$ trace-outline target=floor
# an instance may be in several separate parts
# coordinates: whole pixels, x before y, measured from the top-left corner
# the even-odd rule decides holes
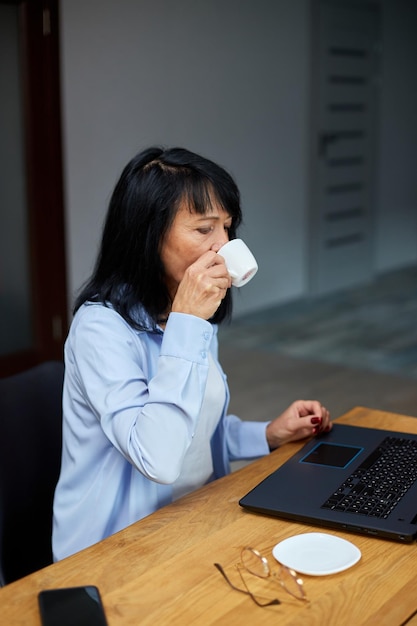
[[[305,299],[238,318],[229,326],[220,329],[220,358],[228,377],[232,397],[230,409],[244,419],[263,420],[273,418],[296,398],[317,398],[329,408],[334,418],[358,405],[417,416],[417,266],[384,274],[371,284],[327,296]]]

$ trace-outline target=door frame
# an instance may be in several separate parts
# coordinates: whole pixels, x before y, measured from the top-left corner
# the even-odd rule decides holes
[[[12,3],[18,6],[21,57],[22,61],[23,119],[25,142],[25,164],[26,168],[30,274],[33,342],[31,348],[22,352],[0,356],[0,377],[10,375],[43,361],[63,358],[63,339],[67,329],[67,293],[62,156],[60,81],[59,27],[58,0],[17,0]]]

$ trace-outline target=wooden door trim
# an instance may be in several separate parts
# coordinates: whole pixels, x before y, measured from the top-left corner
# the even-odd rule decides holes
[[[31,282],[33,288],[31,296],[33,317],[33,347],[24,353],[0,356],[0,376],[8,375],[42,361],[52,359],[62,359],[63,341],[67,328],[67,294],[62,160],[59,34],[58,0],[27,0],[14,3],[18,5],[21,37],[24,113],[28,217],[30,246],[29,251]]]

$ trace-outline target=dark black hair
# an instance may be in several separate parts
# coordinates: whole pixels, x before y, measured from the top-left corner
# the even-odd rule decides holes
[[[90,301],[111,305],[132,327],[140,329],[147,326],[144,320],[137,317],[139,304],[155,322],[171,307],[171,300],[164,279],[164,271],[159,252],[162,239],[169,229],[182,202],[186,201],[190,209],[204,215],[215,201],[233,218],[229,234],[230,239],[236,238],[236,230],[242,219],[239,190],[231,175],[214,162],[182,148],[163,149],[159,147],[151,147],[137,154],[125,167],[113,191],[104,226],[101,244],[93,273],[81,290],[75,302],[74,314],[83,303]],[[214,324],[231,317],[232,307],[231,289],[229,289],[219,308],[211,320]]]

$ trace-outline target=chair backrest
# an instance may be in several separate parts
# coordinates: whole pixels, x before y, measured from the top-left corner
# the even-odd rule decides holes
[[[52,531],[52,511],[54,491],[59,475],[61,459],[63,363],[50,361],[11,377],[0,379],[0,583],[7,584],[51,563],[52,559],[51,537]]]

